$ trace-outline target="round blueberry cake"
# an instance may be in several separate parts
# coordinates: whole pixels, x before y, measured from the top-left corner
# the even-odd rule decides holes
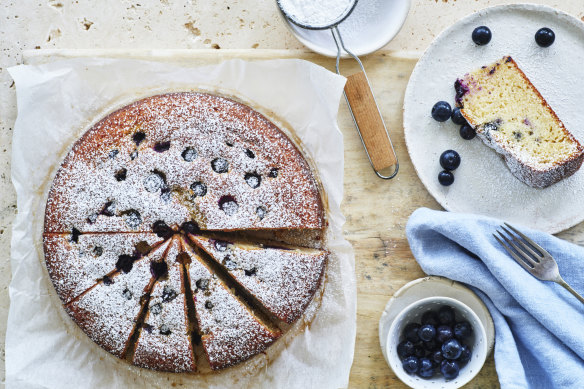
[[[75,143],[56,174],[48,196],[43,237],[46,266],[57,293],[70,317],[93,341],[112,354],[141,367],[170,372],[189,372],[221,369],[237,364],[265,351],[302,315],[321,284],[328,254],[319,241],[326,226],[323,203],[318,184],[309,165],[293,142],[269,120],[248,106],[226,98],[204,93],[185,92],[159,95],[140,100],[112,113],[97,123]]]

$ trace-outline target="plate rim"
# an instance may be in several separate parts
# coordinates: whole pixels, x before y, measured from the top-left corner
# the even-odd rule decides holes
[[[476,11],[465,16],[444,29],[436,36],[425,50],[418,60],[410,76],[404,95],[402,110],[404,137],[407,151],[417,176],[428,192],[441,207],[448,212],[473,213],[473,210],[461,210],[455,209],[446,201],[446,197],[440,194],[437,190],[426,184],[420,173],[418,167],[413,161],[411,157],[411,150],[412,146],[411,131],[406,130],[411,127],[410,121],[406,113],[407,110],[412,109],[407,105],[411,98],[413,86],[412,87],[414,77],[420,72],[421,64],[427,56],[429,51],[434,48],[436,42],[442,40],[442,37],[447,35],[458,26],[476,18],[492,12],[526,10],[530,11],[543,12],[554,15],[569,21],[584,31],[584,22],[576,17],[563,11],[547,5],[536,4],[532,3],[515,3],[490,6]],[[584,212],[580,217],[553,223],[548,223],[544,231],[552,234],[556,234],[578,225],[584,221]]]

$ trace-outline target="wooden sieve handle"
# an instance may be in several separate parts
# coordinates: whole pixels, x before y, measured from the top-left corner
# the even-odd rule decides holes
[[[371,160],[374,170],[379,172],[397,164],[397,159],[370,87],[365,74],[362,71],[347,77],[347,81],[344,90],[349,104],[361,135],[364,144]]]

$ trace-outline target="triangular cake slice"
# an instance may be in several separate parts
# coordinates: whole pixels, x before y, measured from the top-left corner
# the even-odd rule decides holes
[[[280,330],[271,326],[263,321],[238,297],[227,286],[203,261],[189,246],[187,242],[183,242],[189,261],[185,260],[192,289],[197,321],[202,340],[202,344],[212,369],[216,370],[234,365],[262,352],[282,335]]]
[[[117,270],[117,268],[148,254],[153,248],[161,243],[161,238],[152,233],[136,233],[134,234],[82,234],[75,236],[68,234],[44,234],[43,239],[46,265],[51,279],[58,294],[64,305],[105,277]]]
[[[109,352],[118,357],[123,358],[128,346],[144,301],[147,297],[155,280],[151,268],[151,263],[159,261],[163,258],[169,242],[166,242],[155,249],[148,257],[140,259],[127,266],[122,270],[107,277],[65,306],[68,313],[84,332],[96,343]]]
[[[456,101],[463,115],[484,143],[502,155],[512,174],[527,185],[538,188],[545,188],[575,173],[580,167],[584,159],[584,149],[576,139],[565,127],[563,123],[511,57],[507,55],[497,62],[483,67],[467,74],[455,82]]]
[[[204,250],[214,261],[223,266],[236,281],[240,285],[263,305],[268,311],[281,320],[290,324],[300,317],[312,299],[320,284],[328,253],[325,251],[305,248],[279,247],[243,242],[233,242],[190,234],[191,241]]]
[[[190,334],[185,293],[183,266],[177,259],[181,251],[180,240],[174,237],[166,255],[165,262],[168,266],[166,274],[160,274],[151,294],[148,304],[148,309],[145,316],[135,348],[133,358],[133,363],[138,366],[153,369],[172,372],[186,372],[195,370],[195,361]]]

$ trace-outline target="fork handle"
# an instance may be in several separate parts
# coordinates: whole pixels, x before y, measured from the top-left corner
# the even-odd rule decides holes
[[[580,302],[584,303],[584,298],[579,294],[572,288],[561,278],[557,281],[557,282],[575,296]]]

